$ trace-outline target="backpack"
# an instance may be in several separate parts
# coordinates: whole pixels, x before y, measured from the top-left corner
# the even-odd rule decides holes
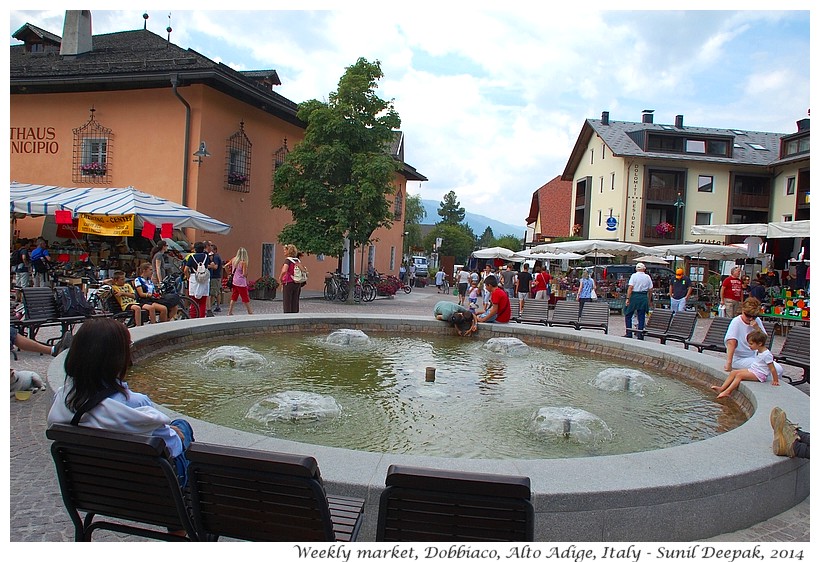
[[[205,262],[207,261],[207,254],[201,263],[194,261],[197,265],[197,269],[195,270],[194,277],[198,284],[208,284],[210,280],[210,273],[205,266]]]
[[[80,287],[76,286],[70,286],[68,287],[58,287],[55,289],[58,308],[60,312],[60,317],[83,316],[87,317],[94,315],[94,308],[87,300]]]
[[[308,278],[308,273],[307,269],[301,262],[297,261],[292,261],[293,267],[293,271],[291,275],[294,282],[301,284],[307,283]]]
[[[22,254],[25,248],[20,248],[16,250],[11,254],[11,268],[16,271],[18,265],[20,265],[24,263],[22,258]]]

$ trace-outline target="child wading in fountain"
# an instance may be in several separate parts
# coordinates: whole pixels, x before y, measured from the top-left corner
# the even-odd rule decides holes
[[[746,369],[733,370],[721,386],[714,385],[710,388],[719,393],[717,398],[726,398],[736,389],[743,380],[757,380],[765,383],[770,373],[772,377],[772,385],[779,386],[779,376],[782,372],[782,367],[774,361],[771,351],[766,348],[767,335],[759,330],[755,330],[748,334],[747,339],[750,348],[756,352],[754,363]]]

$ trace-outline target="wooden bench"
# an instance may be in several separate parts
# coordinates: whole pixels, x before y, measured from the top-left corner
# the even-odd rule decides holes
[[[547,325],[549,314],[549,300],[543,300],[525,299],[522,313],[514,319],[519,323],[533,323]]]
[[[725,335],[732,319],[725,317],[713,317],[705,335],[702,341],[696,342],[690,338],[683,342],[684,348],[689,350],[689,346],[696,347],[700,354],[705,350],[724,352],[726,351],[724,340]]]
[[[579,303],[575,300],[559,300],[556,303],[552,316],[548,321],[548,326],[568,326],[577,329],[577,324],[579,316]]]
[[[803,377],[797,381],[793,381],[792,378],[784,374],[783,376],[790,384],[795,385],[806,383],[810,383],[810,328],[805,326],[794,326],[789,331],[784,341],[783,346],[779,353],[774,356],[775,360],[781,363],[803,368]]]
[[[609,303],[603,302],[598,302],[594,300],[585,303],[583,309],[582,313],[576,322],[576,329],[600,329],[608,334],[608,327],[610,311]]]
[[[466,542],[481,541],[503,541],[528,542],[533,540],[534,528],[534,510],[531,500],[530,481],[528,477],[496,475],[391,465],[388,469],[384,490],[380,496],[376,541]]]
[[[636,334],[640,337],[647,332],[658,333],[665,333],[669,326],[672,316],[672,311],[668,309],[655,309],[649,316],[643,330],[640,330],[636,328],[626,329],[626,335]]]
[[[64,503],[75,528],[75,541],[91,541],[93,532],[99,528],[149,538],[169,541],[196,540],[197,536],[179,485],[174,466],[167,456],[165,443],[161,438],[121,434],[105,430],[58,424],[54,424],[46,430],[46,436],[53,441],[51,450]],[[170,533],[167,529],[181,529],[187,532],[187,538]],[[107,517],[95,521],[96,516]]]
[[[13,324],[31,339],[35,340],[39,329],[43,327],[60,326],[61,332],[59,336],[40,343],[51,345],[60,340],[67,331],[71,331],[74,325],[87,320],[85,316],[62,317],[53,289],[46,287],[28,287],[22,289],[23,311],[23,318],[19,320],[13,320]]]
[[[193,442],[186,454],[190,462],[188,473],[194,524],[200,537],[216,540],[221,536],[254,541],[354,541],[359,531],[364,503],[363,499],[326,495],[316,460],[312,457],[207,444]]]
[[[684,311],[674,313],[666,331],[662,332],[655,332],[648,329],[643,333],[645,337],[659,338],[661,344],[666,344],[667,339],[683,343],[691,339],[695,329],[698,316],[696,312],[692,311]]]

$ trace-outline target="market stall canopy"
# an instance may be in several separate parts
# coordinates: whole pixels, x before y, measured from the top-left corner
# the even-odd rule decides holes
[[[515,257],[515,252],[507,248],[501,247],[492,247],[474,251],[470,256],[477,259],[501,259],[509,261],[519,262],[524,261],[524,258],[519,258]]]
[[[603,253],[607,253],[612,255],[625,256],[640,254],[658,255],[658,254],[653,248],[629,242],[625,242],[606,240],[576,240],[563,242],[544,244],[535,247],[531,250],[533,254],[549,252],[557,253],[564,252],[573,252],[577,253],[588,254],[599,257],[603,257]]]
[[[664,256],[693,257],[708,260],[731,260],[750,257],[746,245],[720,245],[710,244],[690,243],[688,244],[682,244],[658,246],[654,247],[655,253],[659,252]]]
[[[633,258],[632,257],[632,261],[639,262],[656,264],[663,265],[669,265],[668,261],[662,257],[651,255],[644,255]]]
[[[774,222],[768,224],[767,238],[787,238],[810,237],[810,220],[800,220],[798,221]]]
[[[575,260],[582,259],[586,256],[572,252],[558,253],[548,253],[543,252],[536,254],[529,249],[514,253],[514,256],[526,260],[530,259],[543,260]]]
[[[230,232],[231,226],[180,204],[138,190],[132,187],[118,188],[72,188],[11,182],[10,187],[10,213],[21,213],[32,216],[48,215],[57,210],[69,210],[76,216],[81,213],[114,216],[135,214],[137,228],[141,227],[145,221],[158,225],[171,222],[175,228],[193,228],[219,234],[226,234]]]
[[[810,237],[810,220],[793,221],[762,223],[709,225],[693,225],[690,232],[695,235],[723,235],[754,236],[772,238],[785,238]]]

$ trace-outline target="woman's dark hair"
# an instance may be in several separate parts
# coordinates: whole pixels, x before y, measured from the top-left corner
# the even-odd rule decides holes
[[[71,411],[76,411],[101,390],[105,388],[115,389],[126,396],[126,391],[122,384],[122,380],[131,364],[130,345],[130,335],[124,324],[111,318],[85,320],[74,336],[65,361],[65,374],[72,379],[72,388],[66,397],[66,404]]]
[[[456,312],[451,316],[450,323],[461,333],[465,332],[471,328],[473,320],[473,314],[469,311],[464,312]]]
[[[167,242],[164,240],[160,240],[157,244],[157,245],[153,247],[150,253],[149,259],[153,264],[153,259],[157,253],[167,246]]]

